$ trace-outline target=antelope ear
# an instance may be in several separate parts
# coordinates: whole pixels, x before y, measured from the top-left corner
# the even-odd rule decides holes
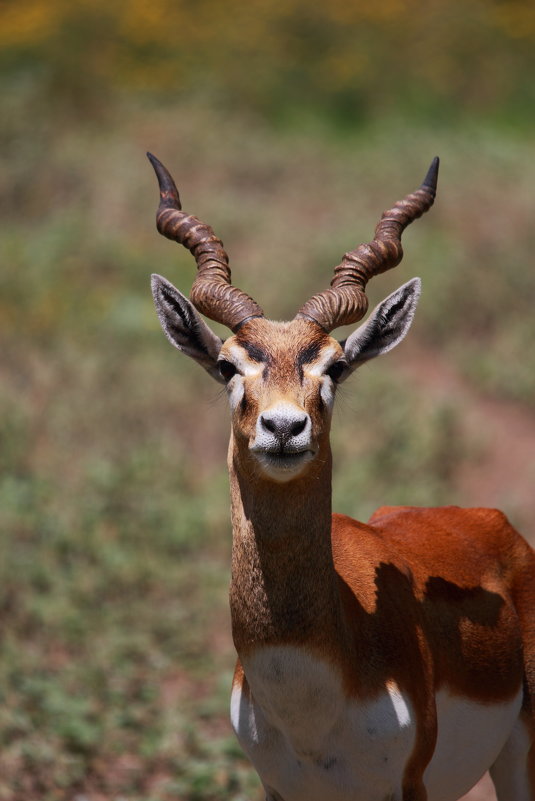
[[[225,383],[219,372],[217,365],[217,358],[223,342],[219,337],[215,335],[199,314],[190,301],[166,279],[158,275],[154,274],[151,279],[152,291],[156,308],[164,333],[172,345],[196,361],[220,383]]]
[[[347,377],[354,369],[369,360],[392,349],[404,339],[411,325],[420,295],[421,289],[421,282],[419,278],[414,278],[396,290],[380,303],[373,311],[367,321],[356,330],[342,344],[349,369],[343,378]]]

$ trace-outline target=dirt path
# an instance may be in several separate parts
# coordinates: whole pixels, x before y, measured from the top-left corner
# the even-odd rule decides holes
[[[411,343],[403,349],[403,355],[394,368],[410,378],[411,382],[438,402],[451,402],[459,412],[462,430],[475,452],[475,458],[467,460],[460,467],[458,478],[459,496],[463,505],[496,507],[503,509],[531,542],[535,542],[535,415],[522,405],[509,401],[490,398],[477,391],[445,360],[432,351],[424,349]]]

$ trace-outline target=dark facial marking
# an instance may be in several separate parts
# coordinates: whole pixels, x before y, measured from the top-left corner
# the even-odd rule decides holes
[[[250,358],[254,361],[259,362],[269,363],[270,359],[269,354],[261,348],[256,345],[245,340],[241,342],[239,339],[239,344],[246,350]]]
[[[301,382],[303,379],[303,365],[313,362],[317,357],[321,348],[321,342],[312,342],[302,349],[297,356],[297,363]]]

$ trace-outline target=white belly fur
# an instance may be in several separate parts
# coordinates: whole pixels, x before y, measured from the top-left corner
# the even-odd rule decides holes
[[[261,648],[243,666],[253,695],[248,700],[236,686],[231,697],[231,720],[239,740],[258,772],[265,786],[273,789],[286,801],[386,801],[401,801],[401,784],[405,764],[413,749],[415,734],[414,712],[410,701],[392,681],[388,683],[382,695],[365,703],[346,699],[340,679],[328,664],[290,646]],[[439,737],[435,754],[424,775],[430,801],[455,801],[472,787],[497,757],[518,715],[522,695],[506,704],[492,706],[472,703],[441,691],[437,696]]]
[[[435,754],[424,774],[424,782],[428,791],[429,801],[453,801],[468,792],[494,762],[505,744],[518,718],[522,701],[522,691],[513,699],[506,703],[491,705],[478,704],[464,700],[443,690],[438,692],[436,697],[438,720],[438,738]]]

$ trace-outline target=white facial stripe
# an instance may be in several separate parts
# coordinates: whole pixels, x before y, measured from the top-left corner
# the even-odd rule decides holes
[[[335,396],[335,388],[332,381],[328,377],[324,376],[321,380],[320,394],[323,401],[325,405],[328,409],[331,409],[333,405]]]
[[[261,362],[253,361],[248,355],[246,350],[237,344],[234,344],[229,347],[229,356],[239,372],[244,376],[251,377],[255,377],[261,375],[265,365]]]
[[[335,345],[330,345],[323,348],[318,357],[312,364],[307,364],[303,365],[303,373],[315,377],[319,377],[324,375],[325,371],[333,360],[338,351]]]
[[[243,377],[237,374],[228,382],[227,386],[229,401],[232,410],[236,409],[244,395],[244,384]]]
[[[244,384],[244,377],[257,377],[261,375],[264,365],[261,363],[253,361],[248,355],[246,350],[237,344],[230,346],[227,358],[236,366],[237,372],[235,376],[228,382],[227,387],[230,405],[232,410],[236,409],[242,400],[245,391]]]
[[[336,361],[339,351],[335,345],[330,345],[323,348],[319,356],[313,364],[303,366],[303,370],[304,374],[315,378],[319,378],[321,383],[320,390],[321,397],[326,407],[331,410],[334,402],[335,392],[332,380],[325,375],[326,370]]]

